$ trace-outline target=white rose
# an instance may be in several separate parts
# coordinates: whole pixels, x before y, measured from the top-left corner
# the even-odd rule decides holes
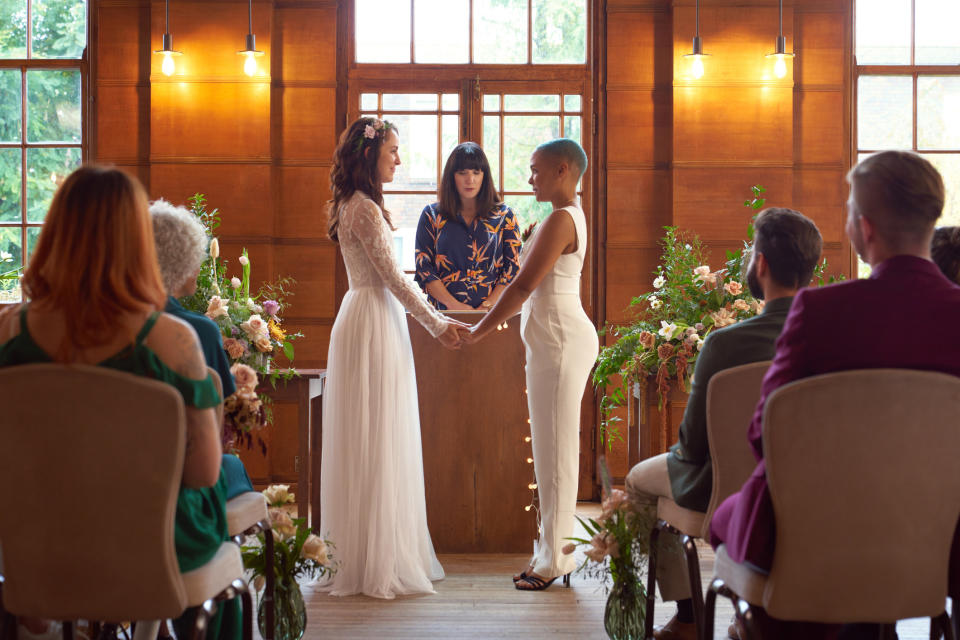
[[[232,277],[230,282],[233,289],[239,289],[242,283],[240,279],[236,277]]]
[[[254,314],[246,321],[241,323],[240,327],[247,335],[251,340],[255,340],[259,337],[265,337],[269,336],[269,329],[267,324],[258,314]]]
[[[701,277],[709,275],[711,273],[709,265],[702,265],[697,267],[693,271],[694,275],[701,276]]]

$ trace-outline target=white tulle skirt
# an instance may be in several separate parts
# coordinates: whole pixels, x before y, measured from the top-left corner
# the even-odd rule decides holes
[[[327,380],[323,395],[323,423],[321,469],[321,533],[335,544],[334,556],[340,566],[336,575],[319,586],[333,595],[363,594],[388,599],[400,595],[434,592],[431,582],[445,577],[435,554],[427,525],[418,402],[413,356],[403,307],[386,288],[367,287],[347,291],[332,330],[327,363]]]

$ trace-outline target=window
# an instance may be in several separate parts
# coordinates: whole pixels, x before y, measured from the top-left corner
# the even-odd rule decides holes
[[[87,40],[87,6],[84,0],[4,0],[0,5],[0,259],[0,274],[22,267],[34,246],[52,196],[62,179],[83,161],[85,141],[84,102],[87,67],[84,57]],[[19,283],[15,278],[0,279],[0,302],[18,301],[20,297]]]
[[[353,34],[348,55],[347,121],[362,115],[375,115],[396,123],[400,131],[402,164],[393,183],[384,185],[384,199],[397,229],[394,235],[397,254],[406,271],[413,271],[415,231],[423,207],[437,200],[437,189],[446,159],[455,145],[467,141],[478,142],[485,150],[498,191],[517,215],[522,229],[549,214],[550,204],[536,203],[528,180],[530,153],[537,144],[560,136],[580,141],[590,158],[592,137],[583,135],[584,117],[592,104],[592,81],[588,65],[588,2],[584,0],[353,0],[351,17]],[[589,199],[589,182],[585,180],[582,197]]]
[[[946,187],[947,202],[939,225],[960,225],[960,40],[956,37],[954,26],[960,22],[960,4],[954,0],[858,0],[856,22],[856,64],[857,83],[856,150],[858,159],[873,152],[886,149],[912,149],[929,159],[942,174]],[[869,269],[861,265],[861,275]]]
[[[355,0],[355,60],[361,63],[505,64],[586,64],[586,0]]]

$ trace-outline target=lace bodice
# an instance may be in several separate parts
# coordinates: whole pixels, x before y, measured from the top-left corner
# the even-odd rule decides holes
[[[343,204],[340,210],[339,240],[348,276],[350,289],[369,287],[386,287],[408,311],[436,338],[446,329],[446,319],[428,303],[417,287],[406,277],[394,257],[392,237],[380,208],[363,193],[357,192]]]

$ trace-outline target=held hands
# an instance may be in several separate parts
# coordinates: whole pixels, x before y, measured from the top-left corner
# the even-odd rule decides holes
[[[458,350],[463,343],[463,338],[470,335],[470,326],[463,323],[452,319],[448,319],[445,331],[436,338],[447,348],[453,350]]]

